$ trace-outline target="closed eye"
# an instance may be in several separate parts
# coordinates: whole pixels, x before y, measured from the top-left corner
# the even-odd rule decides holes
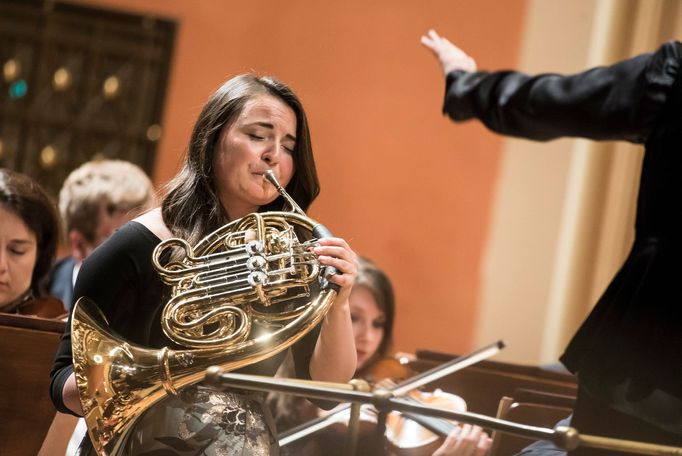
[[[22,256],[28,253],[31,249],[31,243],[28,241],[19,241],[11,243],[7,246],[9,253],[15,256]]]

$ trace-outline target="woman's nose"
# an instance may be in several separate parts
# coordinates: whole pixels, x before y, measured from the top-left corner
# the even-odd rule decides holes
[[[282,145],[278,143],[280,142],[274,141],[270,146],[266,148],[262,155],[262,160],[266,162],[269,166],[277,163],[279,155],[279,151]]]
[[[381,339],[381,332],[374,327],[370,327],[368,331],[368,338],[372,340],[372,342],[374,342]]]
[[[361,327],[358,335],[358,339],[365,341],[369,340],[372,338],[370,325],[362,325]]]

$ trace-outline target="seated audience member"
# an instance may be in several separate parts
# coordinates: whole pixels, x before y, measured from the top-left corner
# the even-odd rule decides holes
[[[349,300],[357,358],[357,367],[355,378],[362,378],[373,384],[383,381],[384,372],[396,372],[388,375],[405,375],[404,369],[393,367],[392,359],[387,358],[392,341],[395,306],[393,287],[385,273],[369,260],[360,257],[357,278],[353,286]],[[318,417],[321,411],[310,402],[303,398],[285,394],[273,393],[267,400],[273,411],[277,427],[280,432],[294,427]],[[436,451],[434,456],[455,455],[469,455],[482,456],[486,454],[492,440],[480,427],[464,424],[455,428]],[[344,450],[336,439],[306,439],[302,444],[293,443],[282,448],[282,454],[329,455]],[[293,366],[286,362],[277,374],[283,377],[293,377]],[[467,408],[465,402],[457,397],[461,404],[459,410]],[[360,447],[359,454],[368,449]],[[391,454],[391,449],[386,449],[385,454]]]
[[[38,316],[48,318],[60,318],[64,313],[62,303],[55,299],[48,299],[41,285],[55,259],[59,233],[59,221],[56,209],[50,197],[40,185],[28,176],[6,169],[0,169],[0,312]]]
[[[69,248],[70,256],[61,259],[52,270],[48,285],[49,292],[63,301],[66,310],[70,310],[73,305],[73,287],[79,268],[83,261],[98,245],[109,237],[114,231],[146,209],[151,208],[154,200],[154,191],[151,181],[141,168],[127,161],[106,159],[87,162],[71,172],[64,182],[59,195],[59,207]]]

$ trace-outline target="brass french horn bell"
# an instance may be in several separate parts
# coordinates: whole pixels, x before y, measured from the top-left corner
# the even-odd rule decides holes
[[[203,380],[206,367],[216,365],[226,370],[234,370],[266,359],[294,344],[322,320],[334,301],[338,288],[324,278],[335,271],[321,266],[311,249],[319,238],[332,236],[324,226],[309,218],[278,183],[273,173],[269,171],[263,176],[272,183],[291,207],[291,211],[253,213],[225,225],[202,239],[193,248],[179,238],[166,239],[155,248],[152,261],[162,280],[172,287],[170,299],[163,308],[161,324],[168,338],[183,349],[151,349],[129,343],[112,331],[100,309],[85,296],[75,304],[71,325],[75,376],[89,436],[98,455],[119,454],[138,417],[167,394],[176,394],[180,388]],[[162,266],[160,259],[169,248],[181,256]]]

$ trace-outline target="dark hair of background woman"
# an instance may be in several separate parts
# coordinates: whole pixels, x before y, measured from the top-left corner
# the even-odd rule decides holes
[[[297,118],[296,145],[293,156],[295,172],[286,189],[302,209],[306,210],[319,193],[320,189],[314,161],[308,123],[301,102],[289,87],[272,78],[245,74],[236,77],[224,84],[211,96],[199,115],[191,136],[183,167],[167,186],[167,193],[162,204],[162,218],[173,234],[187,240],[192,246],[206,235],[229,221],[217,195],[213,172],[214,155],[222,133],[239,116],[248,100],[260,95],[270,95],[279,99],[292,108]],[[261,211],[281,210],[285,204],[281,196],[268,205],[261,207]]]

